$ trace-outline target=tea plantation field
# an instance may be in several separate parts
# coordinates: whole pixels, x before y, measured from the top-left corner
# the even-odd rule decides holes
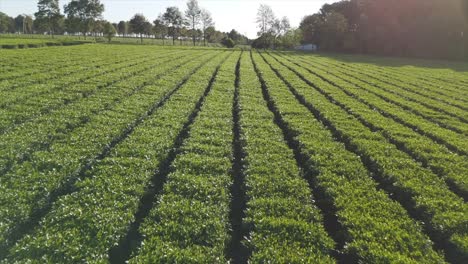
[[[468,263],[468,64],[433,61],[356,56],[195,48],[119,45],[86,44],[82,45],[0,51],[0,263],[359,263]]]

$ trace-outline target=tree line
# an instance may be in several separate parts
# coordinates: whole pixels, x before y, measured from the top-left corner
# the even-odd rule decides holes
[[[405,56],[431,58],[446,58],[453,59],[468,58],[468,0],[344,0],[336,3],[323,5],[319,12],[305,17],[302,21],[299,28],[302,32],[302,43],[316,43],[322,51],[345,52],[393,56]]]
[[[252,42],[246,37],[234,30],[230,32],[221,32],[217,30],[210,12],[199,6],[197,0],[188,0],[186,10],[182,11],[177,7],[169,7],[152,22],[148,21],[142,14],[137,14],[128,21],[113,23],[103,20],[104,5],[98,0],[73,0],[64,6],[64,14],[60,13],[59,0],[38,0],[38,10],[33,16],[21,15],[14,18],[0,12],[0,32],[19,32],[27,34],[36,33],[61,34],[65,33],[85,37],[91,35],[105,36],[110,40],[117,34],[125,37],[138,35],[143,43],[143,37],[153,37],[165,40],[169,37],[174,45],[177,40],[191,39],[194,45],[198,42],[208,43],[213,42],[231,46],[238,44],[251,44],[255,48],[289,49],[301,44],[315,44],[324,51],[394,56],[405,56],[431,58],[448,58],[453,59],[468,58],[468,0],[342,0],[336,3],[323,5],[319,12],[304,17],[298,28],[292,28],[287,17],[277,18],[269,6],[261,5],[257,12],[258,38]]]
[[[174,6],[166,8],[165,12],[160,14],[157,19],[151,22],[141,14],[136,14],[128,21],[123,20],[117,23],[112,23],[102,19],[102,14],[106,7],[98,0],[73,0],[64,6],[64,15],[60,9],[59,0],[38,0],[38,10],[33,17],[29,15],[19,15],[14,18],[0,12],[0,33],[47,34],[51,36],[63,34],[83,36],[86,40],[87,36],[104,36],[110,41],[117,34],[123,37],[139,36],[142,43],[144,38],[159,38],[165,41],[168,37],[172,39],[173,44],[178,40],[190,38],[195,46],[197,42],[209,43],[222,43],[229,47],[238,44],[248,44],[248,38],[234,30],[227,32],[223,32],[216,30],[214,21],[210,12],[199,6],[197,0],[188,0],[186,9],[183,13],[179,8]]]
[[[257,34],[258,38],[252,42],[252,47],[257,48],[290,49],[300,44],[302,39],[302,33],[300,29],[292,28],[287,17],[277,18],[270,6],[261,4],[258,10],[256,20],[259,30]]]

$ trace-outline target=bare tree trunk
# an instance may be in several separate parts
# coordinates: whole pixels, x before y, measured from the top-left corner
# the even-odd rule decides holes
[[[206,29],[204,26],[203,31],[203,41],[205,47],[206,45]]]
[[[195,38],[196,34],[195,27],[195,17],[193,17],[192,22],[192,32],[193,46],[195,46]]]

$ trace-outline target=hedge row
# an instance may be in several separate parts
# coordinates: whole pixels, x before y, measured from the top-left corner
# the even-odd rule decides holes
[[[53,42],[33,43],[28,43],[8,44],[0,44],[0,49],[16,49],[35,48],[45,47],[56,46],[69,46],[86,44],[92,42],[78,41],[56,41],[58,42]]]

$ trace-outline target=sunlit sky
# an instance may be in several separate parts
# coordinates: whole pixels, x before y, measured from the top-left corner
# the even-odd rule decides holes
[[[287,16],[290,20],[293,27],[297,27],[304,16],[317,12],[323,4],[328,3],[337,2],[337,0],[232,0],[199,0],[199,5],[209,10],[212,14],[218,30],[225,31],[229,31],[234,28],[241,33],[246,35],[250,38],[255,38],[258,30],[255,22],[257,10],[261,3],[271,6],[276,16],[279,17]],[[135,13],[142,13],[151,21],[155,20],[159,13],[163,13],[168,6],[178,6],[181,10],[185,10],[187,0],[100,0],[105,6],[104,19],[114,22],[122,20],[129,20]],[[20,14],[34,14],[37,9],[37,0],[0,0],[0,11],[12,16]],[[60,5],[63,11],[63,6],[71,0],[61,0]]]

